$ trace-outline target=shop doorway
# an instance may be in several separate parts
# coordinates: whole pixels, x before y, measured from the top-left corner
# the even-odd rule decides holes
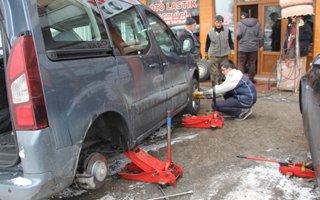
[[[236,7],[238,8],[237,11],[237,21],[239,21],[241,16],[241,13],[244,11],[248,13],[249,15],[249,17],[254,18],[258,18],[258,5],[244,5]]]
[[[257,66],[257,77],[261,76],[268,77],[275,70],[276,63],[279,58],[280,52],[285,36],[287,20],[281,20],[281,9],[278,2],[272,3],[258,3],[254,4],[246,3],[237,3],[235,10],[235,18],[237,22],[239,21],[241,16],[241,12],[244,11],[248,13],[250,17],[258,19],[261,25],[262,30],[264,33],[264,38],[263,51],[258,51]],[[235,49],[236,63],[238,54],[237,49],[237,44]]]
[[[254,18],[259,19],[259,8],[258,4],[252,4],[250,5],[246,4],[244,5],[239,5],[236,7],[235,16],[236,22],[235,27],[237,27],[237,23],[241,20],[241,13],[244,12],[248,13],[250,18]],[[237,64],[238,62],[238,46],[236,38],[236,31],[235,34],[235,60]],[[256,66],[258,65],[259,56],[258,55]],[[247,72],[247,67],[245,67],[245,72]]]

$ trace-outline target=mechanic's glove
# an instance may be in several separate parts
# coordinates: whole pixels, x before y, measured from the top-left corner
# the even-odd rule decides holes
[[[202,92],[198,91],[194,91],[196,92],[193,92],[193,98],[196,99],[212,99],[213,97],[212,93],[206,91]]]
[[[202,92],[198,91],[194,91],[193,94],[193,98],[196,99],[203,99]]]

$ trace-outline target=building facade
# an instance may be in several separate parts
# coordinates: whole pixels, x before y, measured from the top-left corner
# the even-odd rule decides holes
[[[235,35],[237,22],[240,20],[240,13],[244,10],[248,12],[250,16],[258,19],[262,26],[264,33],[264,50],[259,52],[257,64],[257,74],[261,76],[268,76],[274,69],[276,62],[280,55],[280,50],[285,39],[286,27],[288,23],[288,19],[281,19],[281,9],[279,4],[279,0],[225,0],[221,1],[215,0],[149,0],[139,0],[144,4],[148,6],[156,12],[171,26],[175,26],[182,25],[187,16],[193,16],[198,22],[200,26],[200,33],[199,35],[202,46],[201,51],[204,56],[205,41],[209,30],[213,27],[214,21],[214,16],[218,14],[224,16],[225,21],[224,26],[229,28]],[[308,18],[308,22],[312,26],[314,35],[308,56],[307,67],[308,69],[310,61],[317,55],[320,54],[320,0],[314,0],[314,7],[315,15]],[[237,63],[237,42],[234,40],[235,46],[234,55],[230,56]]]

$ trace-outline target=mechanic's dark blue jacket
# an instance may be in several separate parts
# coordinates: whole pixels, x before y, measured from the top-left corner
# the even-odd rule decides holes
[[[230,94],[240,102],[243,106],[247,106],[250,107],[256,103],[257,98],[257,94],[255,86],[246,75],[245,77],[241,71],[236,69],[232,69],[226,76],[226,80],[221,84],[215,86],[215,92],[217,95],[222,94],[228,93],[230,96]],[[213,92],[211,89],[211,93]]]

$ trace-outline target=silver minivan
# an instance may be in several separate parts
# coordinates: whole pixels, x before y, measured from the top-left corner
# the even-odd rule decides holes
[[[199,89],[198,70],[190,52],[193,48],[189,41],[178,41],[170,29],[159,16],[135,0],[1,0],[0,32],[1,36],[0,85],[0,199],[42,199],[62,190],[75,181],[84,188],[95,189],[102,185],[107,175],[107,152],[122,152],[135,147],[144,139],[165,123],[166,111],[170,110],[174,115],[184,110],[195,115],[199,109],[199,100],[192,99],[192,92]]]

